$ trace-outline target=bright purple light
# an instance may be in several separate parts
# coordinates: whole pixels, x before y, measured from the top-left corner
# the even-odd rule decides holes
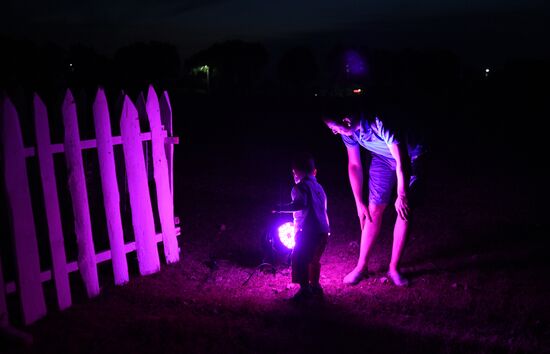
[[[344,61],[345,65],[346,73],[353,75],[363,75],[366,69],[365,67],[365,63],[363,59],[360,54],[352,50],[348,50],[344,55]]]
[[[295,230],[293,222],[287,222],[279,227],[278,230],[278,236],[282,244],[289,249],[293,249],[295,245]]]

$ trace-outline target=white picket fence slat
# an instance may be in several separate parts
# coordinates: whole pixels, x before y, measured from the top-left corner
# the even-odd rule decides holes
[[[39,256],[31,198],[29,187],[24,146],[17,112],[11,101],[6,99],[3,106],[3,134],[2,138],[4,145],[4,163],[5,179],[8,201],[11,208],[14,234],[18,236],[14,240],[18,286],[20,290],[21,306],[24,323],[29,324],[45,315],[46,308],[40,275],[40,267]]]
[[[53,159],[53,155],[50,149],[50,131],[47,110],[41,99],[35,93],[33,102],[34,108],[34,115],[37,149],[45,206],[52,259],[52,265],[59,309],[64,309],[70,307],[72,302],[68,274],[66,267],[66,257],[63,234],[60,210],[54,165]]]
[[[169,136],[173,136],[172,115],[172,110],[170,100],[167,92],[165,91],[162,95],[160,99],[160,104],[161,122],[165,130]],[[172,199],[172,204],[173,206],[174,190],[174,175],[173,164],[174,148],[174,144],[170,142],[165,142],[165,151],[169,174],[170,188]]]
[[[96,263],[99,264],[111,260],[111,253],[110,249],[105,251],[101,252],[96,255]],[[5,294],[11,294],[17,292],[17,285],[13,282],[9,282],[5,284]],[[41,282],[46,282],[52,280],[52,272],[48,270],[49,271],[44,271],[40,274],[40,278]],[[70,273],[78,271],[78,263],[73,261],[74,262],[68,262],[66,268],[69,274]],[[136,246],[135,242],[131,242],[124,244],[124,252],[128,253],[132,252],[136,250]],[[158,243],[162,242],[162,234],[160,233],[155,236],[155,242]],[[181,233],[179,226],[176,230],[178,235]]]
[[[140,128],[138,113],[134,105],[131,101],[128,96],[125,96],[123,106],[121,120],[121,131],[130,198],[132,216],[140,273],[145,275],[157,272],[160,268],[160,262],[157,247],[154,241],[155,229],[148,184],[148,180],[143,152],[143,144],[139,138]]]
[[[6,301],[6,297],[7,289],[6,285],[4,281],[2,266],[2,260],[0,256],[0,326],[4,327],[8,326],[9,322],[9,316],[8,309]],[[2,291],[6,288],[6,292]]]
[[[116,286],[129,281],[127,254],[136,250],[140,274],[145,275],[161,270],[157,244],[163,241],[166,263],[178,262],[179,250],[176,236],[180,234],[180,228],[176,226],[173,205],[173,145],[178,143],[178,138],[172,136],[172,114],[168,96],[165,91],[159,103],[155,90],[150,86],[144,119],[150,120],[151,132],[141,132],[137,109],[128,96],[124,96],[122,113],[120,118],[121,136],[112,136],[110,118],[105,92],[99,88],[93,106],[93,116],[97,139],[80,140],[76,103],[70,90],[66,92],[61,111],[64,129],[64,143],[51,143],[47,107],[37,94],[33,95],[33,112],[35,127],[36,147],[24,147],[17,110],[9,98],[4,98],[1,106],[4,171],[8,205],[11,209],[15,271],[16,280],[7,282],[0,263],[0,325],[9,326],[10,317],[6,299],[7,294],[17,293],[24,324],[29,324],[44,316],[47,311],[42,283],[53,279],[59,308],[64,309],[72,305],[69,273],[79,271],[89,297],[99,294],[98,264],[111,260]],[[82,150],[93,148],[97,150],[110,249],[96,254],[94,245]],[[41,271],[40,260],[26,160],[35,156],[38,161],[44,206],[35,206],[35,210],[43,209],[46,217],[52,269]],[[65,237],[62,222],[54,162],[56,153],[65,153],[68,176],[67,182],[71,198],[78,255],[76,261],[67,261]],[[114,145],[122,145],[135,241],[125,243],[122,224],[120,197],[114,152]],[[162,231],[156,234],[145,160],[150,155],[143,150],[149,140],[152,147],[152,164],[157,194],[157,203]]]
[[[82,154],[80,146],[80,137],[78,125],[76,103],[70,90],[67,91],[63,104],[62,111],[65,133],[65,155],[67,164],[69,187],[73,206],[75,230],[77,240],[78,252],[78,263],[80,272],[83,278],[87,293],[89,297],[93,297],[99,294],[99,283],[95,258],[95,250],[93,241],[87,190]]]
[[[169,176],[164,144],[164,139],[162,136],[163,129],[161,122],[160,111],[158,97],[152,86],[150,86],[148,91],[146,105],[147,116],[149,120],[152,137],[152,149],[154,172],[154,176],[156,187],[159,217],[162,229],[164,250],[167,263],[174,263],[179,261],[179,251],[174,222],[173,199],[171,195]]]
[[[96,138],[92,140],[84,140],[80,141],[80,149],[84,150],[97,148],[97,143]],[[65,152],[65,148],[64,144],[50,144],[50,150],[52,154]],[[167,132],[164,130],[163,135],[167,144],[178,144],[179,140],[177,137],[167,137]],[[33,147],[28,147],[24,149],[24,153],[25,157],[32,157],[36,156],[36,149]],[[142,142],[151,140],[151,132],[146,132],[140,134],[139,138]],[[112,145],[122,145],[122,136],[113,136],[112,139]]]
[[[121,214],[120,211],[120,200],[113,149],[111,127],[110,119],[106,97],[103,90],[99,88],[93,107],[93,112],[96,134],[99,162],[104,199],[106,218],[111,251],[112,260],[115,284],[120,285],[129,281],[128,267],[126,257],[124,250],[124,241]]]

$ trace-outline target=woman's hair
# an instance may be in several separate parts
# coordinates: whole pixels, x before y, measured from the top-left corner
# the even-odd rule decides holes
[[[336,124],[341,124],[341,120],[340,115],[324,115],[324,113],[321,117],[321,118],[325,124],[329,123]]]
[[[375,116],[376,109],[373,100],[367,97],[356,96],[358,97],[350,96],[352,97],[325,97],[320,106],[321,113],[320,115],[322,120],[326,122],[329,121],[339,123],[345,117],[349,118],[352,122],[357,121],[362,118],[371,118]]]
[[[410,114],[405,114],[398,98],[394,95],[387,93],[368,93],[363,96],[337,97],[325,97],[321,105],[321,118],[325,123],[329,122],[333,122],[337,124],[342,124],[342,119],[347,116],[352,122],[352,124],[360,119],[365,119],[372,123],[376,117],[383,121],[385,127],[395,131],[403,130],[407,128],[407,124],[413,123],[408,120]]]

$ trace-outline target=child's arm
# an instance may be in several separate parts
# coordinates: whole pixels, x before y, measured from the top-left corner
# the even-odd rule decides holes
[[[301,190],[301,188],[297,185],[293,187],[291,194],[292,198],[292,202],[285,204],[281,204],[277,205],[273,212],[276,213],[290,213],[306,209],[307,205],[306,200],[307,200],[305,191]]]
[[[280,213],[290,213],[298,211],[303,210],[305,209],[305,205],[306,204],[301,201],[292,201],[291,203],[278,205],[273,212]]]

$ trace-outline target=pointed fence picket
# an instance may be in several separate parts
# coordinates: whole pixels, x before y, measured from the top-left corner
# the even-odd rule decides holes
[[[173,136],[172,119],[172,110],[170,100],[167,92],[165,91],[161,97],[160,102],[161,123],[169,136]],[[170,189],[172,198],[172,205],[173,203],[174,191],[173,174],[174,176],[173,165],[174,143],[165,140],[165,150],[169,174]]]
[[[39,254],[27,172],[25,152],[18,116],[15,108],[10,100],[5,100],[3,107],[3,143],[5,180],[8,202],[10,204],[13,221],[14,241],[17,275],[23,318],[24,323],[31,323],[45,315],[46,308],[40,276],[40,269]]]
[[[141,132],[137,110],[128,96],[124,96],[120,120],[121,136],[112,136],[109,109],[104,89],[98,90],[93,106],[93,117],[97,139],[80,141],[76,101],[68,89],[61,108],[64,130],[64,143],[51,143],[47,108],[38,95],[33,96],[33,112],[37,147],[24,147],[17,110],[9,98],[4,98],[1,106],[4,173],[7,201],[12,217],[12,239],[16,277],[16,281],[6,281],[0,262],[0,325],[6,325],[10,317],[6,299],[7,294],[17,293],[24,324],[29,324],[44,316],[47,311],[42,283],[54,279],[59,310],[70,307],[72,303],[69,273],[79,271],[89,298],[100,293],[97,264],[111,260],[115,284],[120,285],[129,281],[127,253],[136,251],[140,273],[144,275],[156,272],[160,269],[160,260],[156,244],[163,241],[166,263],[179,261],[179,250],[176,236],[181,232],[176,225],[173,206],[173,144],[178,144],[178,138],[172,136],[172,116],[168,95],[165,91],[159,103],[156,93],[150,86],[147,96],[147,116],[152,132]],[[82,150],[97,148],[110,250],[95,253]],[[53,155],[58,153],[64,153],[68,172],[68,184],[74,216],[74,233],[76,237],[78,254],[77,261],[67,261],[62,222]],[[38,246],[26,160],[37,156],[44,204],[35,209],[43,209],[46,217],[52,269],[41,271],[40,266],[40,251]],[[135,241],[125,243],[122,223],[120,199],[114,150],[114,145],[122,145]],[[159,212],[161,232],[156,234],[145,159],[152,158],[156,188],[157,208]],[[144,155],[143,143],[151,141],[152,157]]]
[[[47,110],[44,104],[38,95],[34,95],[34,116],[37,148],[45,207],[49,233],[50,246],[52,258],[52,265],[57,294],[58,305],[60,309],[68,308],[72,302],[67,268],[66,263],[66,258],[59,202],[53,158],[51,150],[50,133]]]
[[[124,250],[124,243],[122,223],[120,208],[120,199],[115,164],[114,153],[111,130],[111,124],[106,97],[103,89],[99,89],[93,107],[94,122],[95,126],[99,161],[102,185],[104,193],[104,202],[112,259],[115,284],[120,285],[125,283],[129,280],[127,260]]]
[[[2,261],[0,257],[0,327],[4,327],[8,326],[9,322],[9,317],[7,305],[6,300],[6,295],[4,291],[5,287],[5,285],[2,268]]]
[[[174,222],[173,199],[171,195],[167,161],[164,145],[163,130],[161,123],[159,101],[156,93],[151,85],[148,91],[146,105],[147,116],[149,120],[152,137],[152,149],[154,172],[154,177],[156,186],[159,216],[162,229],[165,257],[168,263],[174,263],[179,261],[179,253]]]
[[[140,270],[142,275],[150,274],[156,272],[160,268],[160,264],[157,247],[154,241],[155,230],[145,162],[143,154],[143,145],[139,138],[140,132],[140,127],[138,113],[134,105],[126,95],[124,101],[121,120],[121,130],[129,190],[133,224]]]
[[[93,240],[87,189],[81,148],[80,143],[80,136],[77,117],[76,103],[70,90],[67,91],[62,108],[63,121],[65,129],[65,155],[67,164],[69,188],[71,196],[74,215],[74,220],[78,249],[78,264],[89,298],[99,294],[99,283],[95,258],[95,252]]]

